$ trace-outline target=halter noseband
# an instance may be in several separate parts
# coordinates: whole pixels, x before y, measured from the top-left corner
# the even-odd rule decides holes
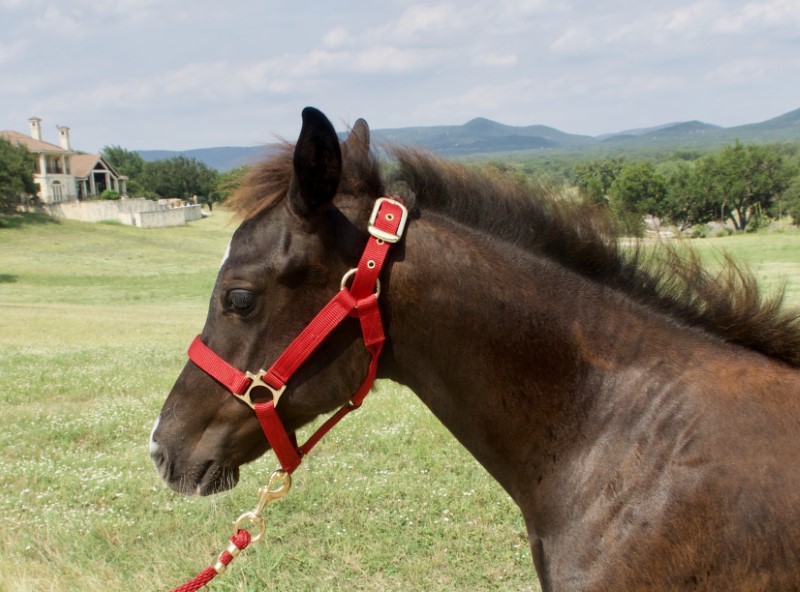
[[[404,205],[394,199],[383,197],[376,201],[368,226],[370,237],[357,268],[351,270],[343,277],[340,290],[266,371],[262,370],[255,374],[238,370],[229,364],[202,342],[200,334],[195,338],[188,351],[189,359],[254,410],[264,432],[284,471],[290,474],[298,467],[302,459],[330,429],[346,415],[360,406],[373,384],[377,373],[377,362],[385,339],[378,302],[380,283],[378,278],[390,246],[401,239],[408,217],[408,212]],[[365,380],[350,400],[315,431],[305,444],[298,447],[294,433],[287,432],[276,411],[276,407],[289,379],[330,333],[348,316],[357,316],[360,320],[365,346],[372,356]],[[272,392],[272,400],[265,402],[252,402],[252,390],[262,386]],[[346,285],[352,276],[353,280],[349,289]]]

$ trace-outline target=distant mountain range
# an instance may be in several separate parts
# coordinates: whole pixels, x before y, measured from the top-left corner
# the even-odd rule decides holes
[[[458,126],[438,126],[372,130],[374,144],[388,143],[418,145],[448,157],[508,153],[521,151],[609,149],[628,150],[644,148],[677,148],[706,147],[731,143],[737,140],[747,143],[765,143],[789,141],[800,141],[800,108],[763,122],[727,128],[698,121],[676,122],[649,128],[629,130],[594,137],[566,133],[545,125],[535,125],[518,127],[505,125],[485,118],[477,118]],[[197,159],[216,169],[223,171],[262,160],[272,150],[270,145],[253,147],[229,147],[207,148],[182,151],[142,150],[138,152],[145,161],[161,160],[181,155]]]

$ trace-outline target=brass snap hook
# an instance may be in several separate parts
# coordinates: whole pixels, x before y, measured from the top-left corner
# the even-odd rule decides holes
[[[251,542],[256,542],[262,539],[266,530],[266,525],[262,515],[263,510],[265,506],[284,497],[288,492],[291,486],[291,475],[281,469],[279,469],[273,472],[267,485],[261,487],[258,491],[259,499],[255,509],[240,516],[237,520],[234,526],[234,534],[238,532],[245,521],[258,528],[258,533],[251,537]]]

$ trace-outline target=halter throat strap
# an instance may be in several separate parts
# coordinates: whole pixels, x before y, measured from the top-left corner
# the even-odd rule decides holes
[[[357,267],[344,275],[339,291],[295,339],[269,368],[255,373],[241,371],[228,363],[207,346],[198,335],[189,347],[188,354],[192,362],[253,409],[265,435],[276,455],[283,470],[290,474],[300,465],[302,459],[330,429],[346,415],[359,407],[370,390],[377,374],[378,361],[385,339],[378,301],[380,290],[379,276],[391,245],[399,241],[402,237],[408,217],[407,209],[399,201],[383,196],[376,201],[369,223],[370,237]],[[347,403],[335,413],[302,445],[297,445],[295,434],[287,432],[277,412],[276,408],[289,380],[299,368],[334,329],[348,316],[357,316],[360,321],[364,343],[371,356],[369,367],[363,383]],[[272,394],[272,400],[264,402],[253,402],[252,391],[257,388],[267,388]],[[347,285],[352,277],[352,285]]]

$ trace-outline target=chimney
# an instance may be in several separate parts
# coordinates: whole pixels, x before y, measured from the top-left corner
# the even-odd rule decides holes
[[[41,119],[37,117],[31,117],[29,119],[31,136],[33,139],[41,141]]]
[[[58,126],[60,141],[61,146],[64,150],[71,151],[69,130],[71,129],[66,126]]]

